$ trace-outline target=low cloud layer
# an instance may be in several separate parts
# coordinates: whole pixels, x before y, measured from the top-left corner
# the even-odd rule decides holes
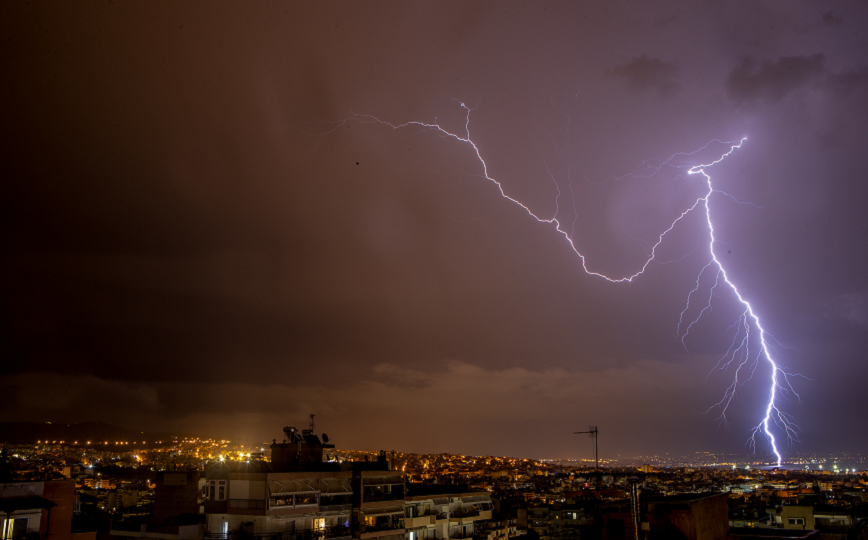
[[[550,369],[534,371],[523,368],[491,370],[453,360],[437,373],[427,373],[387,364],[376,365],[366,377],[352,384],[333,386],[326,380],[308,384],[279,383],[264,385],[226,382],[190,384],[166,383],[135,384],[89,376],[65,377],[49,374],[27,373],[7,378],[4,385],[7,398],[2,415],[8,419],[57,422],[102,419],[139,429],[219,436],[259,442],[278,436],[283,425],[301,422],[310,413],[316,413],[319,425],[343,447],[368,447],[367,434],[374,430],[381,447],[410,451],[442,451],[495,454],[504,446],[522,455],[575,455],[571,432],[587,423],[606,425],[608,448],[624,451],[653,436],[654,430],[707,422],[701,391],[685,392],[680,378],[686,374],[701,378],[708,366],[642,361],[630,367],[591,372]],[[654,404],[656,420],[650,425],[642,414],[624,418],[623,405],[637,401]],[[481,439],[473,436],[480,424],[499,433]],[[560,432],[549,432],[551,425],[561,426]],[[649,386],[648,378],[661,382]]]

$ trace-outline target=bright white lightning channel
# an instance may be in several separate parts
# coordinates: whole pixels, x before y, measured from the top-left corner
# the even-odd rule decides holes
[[[730,194],[714,189],[711,177],[705,170],[721,162],[742,146],[746,137],[737,142],[712,141],[694,152],[674,154],[667,159],[659,162],[655,172],[665,166],[678,167],[672,164],[676,157],[694,155],[706,149],[713,143],[727,144],[730,148],[717,159],[709,163],[692,166],[687,171],[687,175],[698,175],[707,187],[705,194],[699,197],[662,232],[650,248],[648,257],[635,273],[619,277],[613,277],[590,269],[585,256],[576,247],[572,235],[565,230],[555,215],[549,219],[538,216],[523,203],[507,194],[499,181],[489,175],[488,166],[477,145],[471,139],[469,131],[471,108],[459,102],[466,115],[463,135],[448,131],[435,122],[410,121],[402,124],[393,124],[371,115],[352,114],[351,118],[338,122],[336,127],[318,135],[334,133],[338,128],[352,121],[364,124],[377,124],[390,127],[395,130],[414,126],[436,131],[441,135],[470,146],[482,167],[484,178],[496,185],[502,196],[517,205],[538,222],[553,225],[556,231],[565,238],[574,252],[579,258],[586,273],[614,283],[629,282],[643,274],[656,257],[656,252],[666,236],[689,214],[699,208],[704,209],[708,230],[710,260],[702,269],[696,280],[696,286],[688,295],[687,304],[680,317],[677,333],[683,344],[691,329],[710,308],[715,289],[723,284],[730,289],[744,309],[738,319],[730,328],[736,328],[736,333],[728,350],[714,368],[724,370],[735,363],[734,379],[721,400],[708,410],[719,410],[720,421],[726,424],[726,413],[738,387],[752,377],[760,360],[767,362],[771,372],[767,401],[760,421],[751,431],[748,444],[755,451],[757,433],[765,435],[780,467],[782,460],[777,441],[771,429],[773,422],[783,433],[789,442],[796,440],[799,429],[790,416],[781,410],[778,404],[781,397],[790,394],[799,398],[788,378],[800,375],[784,371],[774,357],[773,337],[766,331],[752,305],[747,301],[731,279],[715,251],[715,233],[709,200],[715,194],[741,202]],[[708,292],[707,302],[695,319],[685,326],[684,315],[690,308],[691,297],[699,291],[702,275],[709,270],[716,271],[715,282]],[[750,349],[751,330],[758,334],[759,346],[753,354]]]

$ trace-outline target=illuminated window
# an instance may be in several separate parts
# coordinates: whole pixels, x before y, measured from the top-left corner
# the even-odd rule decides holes
[[[295,495],[295,506],[309,506],[318,504],[318,493],[300,493]]]

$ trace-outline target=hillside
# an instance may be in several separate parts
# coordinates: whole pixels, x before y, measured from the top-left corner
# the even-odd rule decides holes
[[[131,442],[147,441],[149,446],[159,440],[171,440],[173,434],[163,433],[151,433],[134,430],[110,424],[98,422],[89,422],[73,424],[65,424],[41,422],[0,422],[0,443],[21,444],[47,440],[52,441],[63,441],[68,444],[78,441],[82,445],[87,441],[114,442],[121,441]]]

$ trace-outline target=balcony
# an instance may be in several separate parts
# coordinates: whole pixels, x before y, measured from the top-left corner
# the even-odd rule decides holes
[[[227,513],[232,514],[255,515],[265,515],[266,509],[266,501],[262,500],[240,499],[230,499],[228,502],[228,506]]]
[[[410,529],[425,527],[429,525],[434,525],[436,516],[428,514],[430,515],[417,516],[415,517],[409,517],[405,518],[405,528]]]
[[[304,531],[297,531],[294,533],[285,533],[281,540],[318,540],[333,539],[345,537],[351,537],[350,527],[340,526],[329,527]]]
[[[390,493],[371,493],[367,492],[363,494],[362,503],[374,502],[391,501],[404,500],[404,495],[403,491],[398,491]]]
[[[204,510],[206,514],[222,514],[227,513],[228,507],[228,501],[224,500],[220,501],[209,500],[205,500],[203,504],[204,504]]]
[[[483,511],[474,510],[472,511],[466,511],[459,514],[452,514],[450,517],[450,523],[456,524],[465,523],[470,523],[479,521],[490,520],[492,512],[491,510],[481,510]]]
[[[322,503],[319,507],[319,512],[348,512],[352,510],[352,504],[340,504],[322,505]]]
[[[199,537],[200,527],[198,524],[182,525],[147,524],[138,522],[116,522],[111,525],[110,534],[116,536],[151,538],[158,538],[170,540],[194,540]]]
[[[264,500],[238,499],[230,499],[228,502],[228,509],[259,510],[265,510],[266,505]]]
[[[451,519],[456,520],[462,520],[466,518],[471,518],[479,516],[480,512],[477,510],[464,510],[466,511],[452,513]]]
[[[398,519],[400,520],[389,521],[373,524],[361,524],[359,530],[360,538],[363,539],[396,534],[404,534],[405,530],[403,519]]]
[[[202,540],[328,540],[347,539],[351,537],[351,532],[349,528],[344,526],[329,527],[291,532],[257,533],[247,533],[239,531],[232,531],[228,533],[206,533]]]

